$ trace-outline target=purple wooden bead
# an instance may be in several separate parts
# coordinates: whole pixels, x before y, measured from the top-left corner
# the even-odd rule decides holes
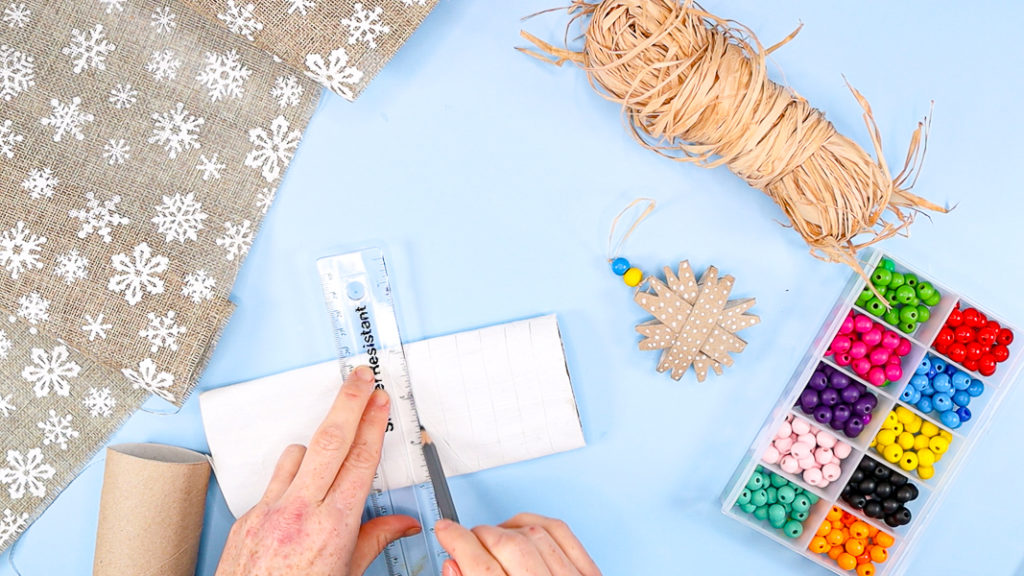
[[[862,427],[865,427],[869,424],[872,419],[872,415],[873,414],[869,413],[868,414],[864,414],[859,416],[859,418],[862,424]]]
[[[844,434],[849,438],[855,438],[862,432],[864,425],[860,419],[856,418],[850,418],[843,430]]]
[[[851,381],[850,377],[843,373],[836,370],[829,379],[830,386],[838,390],[847,387]]]
[[[850,417],[852,412],[849,406],[841,403],[832,408],[833,415],[831,420],[839,425],[843,425]]]
[[[833,418],[833,414],[832,409],[826,406],[822,405],[817,407],[814,411],[813,415],[816,421],[821,424],[826,424],[830,422]]]
[[[822,371],[826,376],[830,378],[835,371],[835,369],[830,365],[823,362],[819,364],[818,370]]]
[[[843,402],[847,404],[852,404],[858,401],[861,397],[861,393],[852,385],[849,385],[840,391],[840,396]]]
[[[828,379],[824,372],[820,370],[816,370],[812,375],[807,386],[819,391],[825,389],[828,384]]]
[[[799,402],[804,411],[809,413],[820,404],[819,393],[812,388],[808,387],[803,390],[800,397]]]
[[[866,394],[859,399],[852,406],[854,413],[861,415],[870,414],[877,404],[877,399],[872,395]]]
[[[834,406],[840,402],[840,395],[837,389],[831,388],[827,388],[820,392],[819,397],[821,404],[830,407]]]
[[[853,381],[850,385],[854,387],[858,392],[859,394],[864,395],[867,390],[867,386],[861,382]]]

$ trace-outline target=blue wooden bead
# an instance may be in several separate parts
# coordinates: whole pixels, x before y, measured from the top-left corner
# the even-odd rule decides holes
[[[959,370],[951,376],[951,381],[954,389],[959,390],[966,390],[971,382],[971,376],[967,373]]]
[[[962,422],[966,422],[970,420],[972,416],[971,411],[966,407],[960,407],[956,412],[956,413]]]
[[[930,396],[935,393],[935,391],[932,385],[931,380],[927,381],[929,382],[924,383],[920,386],[919,390],[922,394],[926,396]]]
[[[913,395],[909,401],[910,404],[917,404],[923,396],[920,390],[914,389],[913,391]]]
[[[938,392],[933,395],[931,399],[934,409],[940,412],[950,411],[952,408],[952,399],[947,393],[938,393]]]
[[[626,258],[618,257],[611,262],[611,267],[613,272],[617,275],[621,276],[631,267],[629,262]]]
[[[918,367],[916,368],[915,373],[920,375],[927,374],[931,367],[931,362],[929,358],[925,356],[922,360]]]
[[[900,396],[900,400],[904,402],[911,402],[914,392],[918,392],[914,386],[911,385],[906,387],[903,391]]]
[[[965,407],[969,405],[971,397],[965,390],[960,390],[953,393],[952,400],[955,405],[959,407]]]
[[[910,383],[915,389],[920,390],[929,383],[927,376],[923,374],[916,374],[910,378]]]
[[[932,367],[935,369],[936,373],[944,372],[947,368],[947,363],[940,358],[933,358],[932,363]]]
[[[984,392],[984,385],[982,381],[977,379],[972,379],[972,380],[967,389],[968,394],[973,397],[981,396]]]
[[[927,396],[922,396],[916,405],[919,411],[926,414],[933,410],[933,405],[931,397]]]
[[[951,379],[948,374],[942,373],[937,375],[931,380],[931,384],[936,393],[948,394],[952,389]]]
[[[951,364],[949,364],[946,369],[946,373],[951,376],[959,371],[959,369],[955,366]]]
[[[958,414],[950,409],[940,414],[940,419],[943,425],[950,429],[955,429],[959,428],[961,424],[961,420]]]

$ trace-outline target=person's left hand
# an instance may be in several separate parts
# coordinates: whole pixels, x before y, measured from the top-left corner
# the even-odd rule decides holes
[[[389,398],[383,390],[374,390],[374,374],[368,367],[358,367],[346,380],[328,414],[313,436],[308,449],[300,445],[289,446],[282,455],[261,501],[237,521],[231,530],[217,570],[217,576],[268,575],[280,576],[301,575],[355,576],[363,574],[374,559],[390,541],[421,532],[417,521],[409,516],[393,515],[373,519],[360,527],[364,507],[379,460],[389,411]]]

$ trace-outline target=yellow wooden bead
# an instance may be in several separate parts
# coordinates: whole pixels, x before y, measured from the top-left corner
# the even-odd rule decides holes
[[[918,451],[929,448],[929,437],[922,434],[915,435],[914,442],[914,450]]]
[[[894,443],[886,447],[883,451],[882,455],[888,462],[893,463],[899,462],[903,455],[903,449],[899,445]]]
[[[875,448],[878,444],[877,439],[877,435],[874,439],[873,437],[869,445],[870,448]]]
[[[897,436],[897,437],[904,432],[904,425],[899,422],[898,421],[892,429]]]
[[[921,435],[922,434],[929,438],[938,434],[939,428],[935,424],[927,420],[922,423],[921,431]]]
[[[930,439],[929,444],[929,448],[936,454],[937,459],[948,450],[949,442],[940,436],[935,436]]]
[[[913,416],[915,417],[908,422],[904,423],[904,427],[905,431],[914,434],[918,434],[920,431],[923,424],[923,419],[916,415]]]
[[[904,453],[899,461],[899,467],[906,471],[911,471],[918,468],[919,462],[917,454],[912,451],[906,451]]]
[[[916,450],[919,466],[920,467],[929,467],[933,466],[936,460],[935,453],[928,448],[925,448]]]
[[[886,416],[886,420],[883,424],[883,428],[890,429],[894,429],[898,422],[898,418],[895,412],[891,412]]]
[[[953,439],[952,433],[948,431],[943,429],[940,429],[938,435],[943,438],[948,442],[946,443],[951,443]]]
[[[629,286],[634,287],[640,284],[643,278],[643,274],[642,271],[634,267],[630,267],[623,275],[623,279],[625,283]]]
[[[919,477],[924,480],[927,480],[933,477],[935,472],[933,467],[929,466],[918,465],[916,472]]]
[[[897,406],[895,410],[897,417],[898,421],[905,425],[913,419],[914,415],[912,411],[907,408],[903,406]]]
[[[884,429],[880,430],[876,437],[877,444],[884,449],[884,447],[894,443],[896,440],[896,434],[892,430]]]
[[[914,435],[905,431],[897,436],[897,441],[903,450],[912,450],[914,446]]]

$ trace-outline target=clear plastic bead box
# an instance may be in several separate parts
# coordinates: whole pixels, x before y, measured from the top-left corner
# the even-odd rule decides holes
[[[807,547],[833,505],[894,537],[894,544],[888,548],[888,560],[875,564],[875,576],[897,576],[905,573],[912,562],[913,543],[917,534],[927,528],[930,515],[939,506],[948,486],[976,443],[984,434],[1007,391],[1020,374],[1024,352],[1024,333],[978,303],[883,251],[870,249],[863,252],[861,263],[868,276],[884,258],[892,260],[899,272],[915,274],[919,279],[929,281],[942,295],[940,302],[931,308],[931,318],[908,335],[889,325],[885,325],[911,341],[911,352],[902,359],[903,377],[883,387],[874,387],[847,367],[840,367],[826,352],[848,313],[870,314],[855,304],[866,284],[865,280],[854,274],[761,429],[722,494],[722,512],[813,562],[837,574],[856,575],[856,570],[843,570],[826,554],[812,552]],[[972,418],[953,431],[943,426],[936,411],[924,415],[914,406],[900,401],[900,396],[926,354],[939,357],[961,369],[967,369],[933,350],[932,344],[958,302],[962,309],[975,308],[1014,333],[1015,339],[1009,346],[1009,359],[997,365],[996,373],[987,377],[970,370],[971,376],[984,382],[985,392],[970,402]],[[852,446],[852,453],[841,463],[841,477],[824,488],[811,487],[799,474],[786,474],[779,465],[762,462],[762,456],[787,416],[806,420]],[[817,423],[797,406],[802,391],[821,361],[864,384],[879,399],[870,421],[855,439],[847,438],[843,433]],[[905,406],[922,418],[951,433],[953,438],[948,450],[934,466],[934,476],[926,480],[887,461],[870,445],[884,423],[887,414],[898,406]],[[841,493],[863,457],[870,457],[907,477],[919,490],[919,497],[906,504],[913,516],[908,524],[895,528],[856,509],[840,498]],[[801,537],[789,538],[783,532],[743,511],[735,504],[751,476],[760,465],[819,497],[819,501],[810,508]],[[882,318],[871,317],[884,325]]]

